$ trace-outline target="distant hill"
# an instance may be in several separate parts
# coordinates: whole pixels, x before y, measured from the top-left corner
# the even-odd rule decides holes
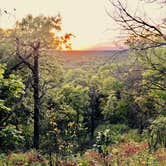
[[[109,50],[97,51],[93,50],[83,51],[61,51],[61,52],[53,50],[51,51],[50,52],[51,55],[55,55],[64,65],[64,68],[74,68],[81,67],[85,68],[94,67],[100,66],[109,63],[115,63],[120,62],[129,61],[130,57],[129,59],[128,52],[130,50],[124,49],[126,50]]]

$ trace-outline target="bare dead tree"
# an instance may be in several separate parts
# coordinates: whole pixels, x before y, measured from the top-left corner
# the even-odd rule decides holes
[[[143,0],[148,3],[152,3],[156,2],[162,4],[166,3],[166,0]]]
[[[108,14],[122,27],[124,31],[128,32],[128,35],[132,41],[133,43],[134,41],[136,45],[135,49],[145,50],[144,49],[154,48],[164,46],[166,46],[166,35],[164,31],[166,30],[166,25],[163,23],[156,25],[151,24],[146,18],[142,18],[133,14],[133,15],[129,12],[126,6],[119,0],[118,0],[115,2],[110,0],[111,4],[114,6],[115,10],[114,16],[109,13]]]
[[[146,82],[139,85],[144,88],[142,92],[145,94],[146,93],[151,90],[164,91],[166,90],[166,67],[165,65],[166,57],[164,52],[166,48],[166,19],[164,18],[158,21],[158,23],[153,23],[146,15],[142,17],[138,15],[138,12],[131,12],[127,5],[128,4],[124,2],[126,1],[116,0],[109,0],[110,2],[113,6],[115,10],[113,14],[110,14],[109,10],[107,12],[110,17],[116,22],[125,33],[127,32],[126,38],[124,40],[125,44],[129,47],[131,51],[133,51],[137,59],[141,60],[141,63],[146,66],[144,72],[147,71],[153,71],[149,77],[146,77]],[[164,0],[139,0],[149,3],[159,3],[157,4],[165,5],[166,1]],[[165,103],[162,103],[163,104],[164,108]],[[158,105],[161,104],[160,102]],[[140,91],[139,94],[140,96]]]

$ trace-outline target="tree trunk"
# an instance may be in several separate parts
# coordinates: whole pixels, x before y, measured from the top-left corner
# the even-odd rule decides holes
[[[95,112],[94,108],[90,108],[92,109],[91,112],[92,110],[91,115],[91,140],[93,140],[94,136],[94,128],[95,130],[94,123],[94,112]]]
[[[35,48],[34,51],[34,68],[33,75],[34,87],[33,85],[34,91],[33,95],[34,99],[34,147],[35,149],[39,149],[39,113],[40,109],[39,106],[40,108],[39,95],[39,51],[38,49],[40,48]]]
[[[90,99],[90,106],[91,110],[90,117],[90,125],[91,139],[92,141],[94,138],[94,133],[95,127],[95,123],[94,119],[96,110],[96,103],[97,95],[96,91],[94,87],[91,87],[90,90],[90,95],[89,93]]]

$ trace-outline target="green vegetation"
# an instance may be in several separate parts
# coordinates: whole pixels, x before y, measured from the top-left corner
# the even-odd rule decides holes
[[[129,166],[162,166],[166,165],[166,88],[166,47],[153,46],[154,43],[147,43],[147,38],[143,37],[138,40],[137,36],[129,36],[127,43],[131,49],[118,51],[92,51],[78,52],[56,51],[52,48],[61,49],[66,48],[70,49],[71,45],[70,40],[73,34],[64,34],[64,36],[58,36],[58,32],[61,31],[61,20],[60,16],[54,17],[46,17],[42,16],[34,17],[30,15],[19,22],[17,22],[15,28],[6,30],[0,28],[0,141],[0,166],[65,166]],[[155,44],[164,40],[162,34],[155,35]],[[56,31],[55,35],[52,30]]]

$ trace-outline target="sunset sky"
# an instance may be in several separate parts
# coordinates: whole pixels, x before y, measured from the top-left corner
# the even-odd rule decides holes
[[[40,14],[49,15],[56,15],[60,13],[63,19],[63,23],[62,27],[64,32],[74,33],[77,37],[72,40],[73,45],[73,49],[77,50],[84,49],[111,49],[115,47],[115,41],[120,40],[119,33],[122,34],[124,33],[118,29],[118,28],[111,18],[110,18],[106,12],[107,9],[110,13],[114,10],[108,0],[0,0],[1,8],[7,10],[15,16],[0,16],[0,27],[8,27],[12,26],[14,22],[18,19],[20,19],[28,14],[31,14],[35,16]],[[134,12],[139,6],[140,11],[145,11],[152,20],[155,21],[162,17],[164,15],[163,8],[159,8],[159,6],[155,5],[151,5],[147,6],[142,3],[138,3],[138,0],[128,0],[128,5],[130,10]],[[17,8],[14,13],[13,8]]]

